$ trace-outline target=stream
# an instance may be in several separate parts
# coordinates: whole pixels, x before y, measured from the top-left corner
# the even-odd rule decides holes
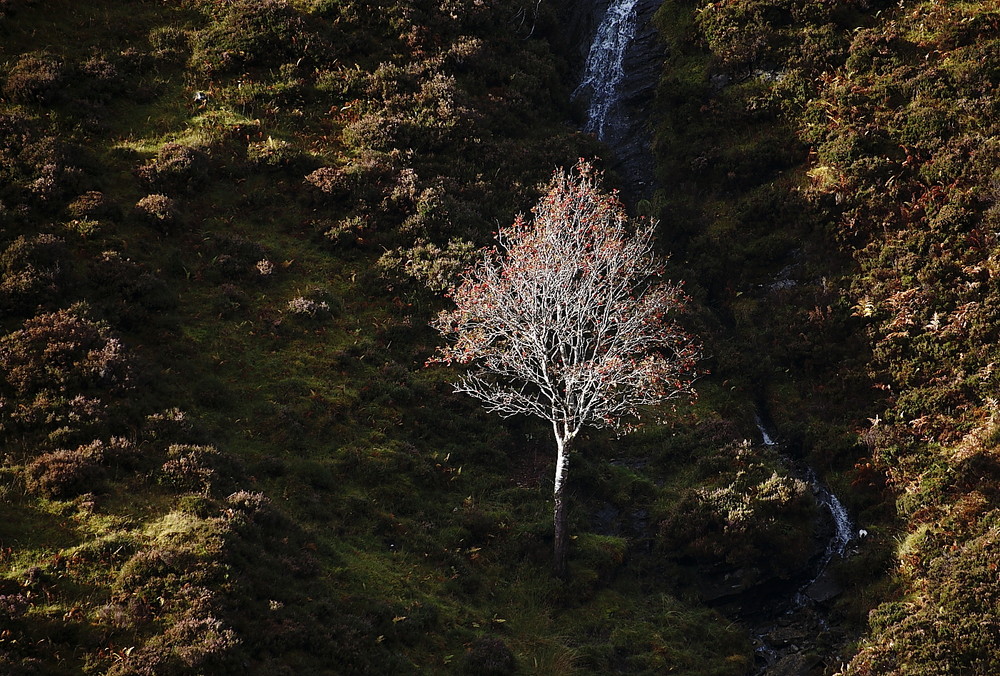
[[[636,32],[637,21],[636,8],[639,0],[613,0],[598,27],[586,60],[582,82],[573,94],[574,98],[588,96],[587,116],[584,131],[594,134],[603,141],[609,142],[614,140],[610,132],[615,131],[624,124],[627,115],[623,109],[621,98],[622,87],[625,76],[624,64],[626,52]]]
[[[647,124],[661,68],[666,52],[652,23],[652,17],[662,0],[591,0],[589,8],[599,19],[595,24],[587,20],[570,30],[589,43],[587,51],[578,55],[584,66],[572,98],[586,108],[583,130],[594,135],[615,152],[609,166],[621,178],[623,196],[632,203],[651,197],[655,189],[655,164],[650,148],[652,140]]]
[[[601,17],[591,32],[593,36],[574,99],[586,103],[587,117],[583,130],[594,134],[613,150],[617,158],[615,166],[625,184],[624,196],[637,200],[650,196],[655,186],[655,169],[647,123],[650,104],[665,50],[658,42],[650,21],[661,0],[610,0],[604,9],[602,0],[594,0],[593,11]],[[755,674],[762,676],[798,676],[823,672],[823,655],[832,655],[845,640],[842,632],[828,622],[829,604],[841,592],[830,570],[831,561],[847,556],[858,532],[845,507],[809,466],[782,453],[793,475],[809,484],[822,515],[819,530],[824,533],[825,543],[817,546],[817,554],[796,581],[780,592],[769,589],[751,590],[745,606],[753,610],[736,612],[736,618],[746,627],[756,650]],[[781,450],[781,445],[758,414],[754,419],[763,445]]]
[[[823,654],[833,654],[845,641],[847,637],[829,622],[829,603],[839,595],[841,590],[829,566],[835,559],[850,557],[852,544],[857,540],[858,532],[846,509],[839,499],[809,466],[782,454],[794,475],[808,484],[824,518],[827,536],[821,553],[816,556],[791,593],[785,598],[769,599],[766,609],[744,615],[741,619],[748,628],[754,646],[758,676],[801,676],[812,673],[823,673]],[[758,415],[754,417],[763,445],[781,450],[781,444],[765,426]]]

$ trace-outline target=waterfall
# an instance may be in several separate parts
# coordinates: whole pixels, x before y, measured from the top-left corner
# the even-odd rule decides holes
[[[800,473],[800,477],[808,483],[817,502],[828,511],[834,526],[834,532],[826,545],[824,553],[817,567],[817,574],[802,588],[804,589],[814,582],[825,570],[827,566],[834,556],[844,556],[848,545],[855,537],[855,527],[846,509],[839,499],[819,478],[811,467],[805,467]],[[754,421],[762,440],[763,445],[770,447],[779,445],[768,430],[759,414],[754,412]]]
[[[625,54],[636,33],[637,25],[637,6],[640,0],[612,0],[598,28],[586,60],[583,79],[573,95],[574,100],[583,95],[589,95],[589,106],[584,130],[595,134],[599,139],[607,141],[609,128],[620,126],[621,121],[616,119],[621,114],[620,107],[621,86],[625,77],[624,64]]]
[[[819,479],[811,468],[807,470],[807,478],[818,501],[830,512],[835,528],[834,534],[828,543],[824,557],[824,566],[835,555],[843,555],[855,534],[855,527],[848,514],[846,509],[837,497]]]

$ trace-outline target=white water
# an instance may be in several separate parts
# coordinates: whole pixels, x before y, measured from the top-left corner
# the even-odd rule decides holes
[[[855,535],[855,527],[848,514],[846,509],[840,501],[816,476],[811,468],[807,472],[807,477],[818,500],[831,514],[835,527],[834,537],[827,544],[824,566],[834,555],[843,555],[848,545]]]
[[[598,28],[586,61],[584,78],[572,97],[577,98],[584,94],[589,94],[589,107],[584,131],[596,134],[599,139],[606,140],[608,129],[614,118],[613,114],[619,103],[620,89],[625,76],[623,64],[626,50],[634,38],[637,27],[636,8],[639,0],[612,0]]]
[[[762,438],[762,441],[765,446],[776,446],[777,442],[772,438],[763,423],[759,415],[755,413],[754,416],[755,423]]]
[[[807,467],[802,476],[808,483],[818,503],[830,513],[834,526],[834,532],[827,544],[817,566],[815,575],[801,587],[795,598],[795,605],[801,605],[807,602],[805,591],[808,587],[819,579],[834,556],[843,556],[855,535],[855,526],[843,504],[817,476],[813,469]],[[755,414],[754,420],[762,439],[763,444],[767,446],[775,446],[779,443],[770,435],[759,415]]]

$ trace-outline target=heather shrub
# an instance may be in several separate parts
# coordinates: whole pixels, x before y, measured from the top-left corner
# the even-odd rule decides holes
[[[119,215],[117,206],[113,203],[100,191],[93,190],[84,192],[71,201],[67,206],[67,212],[73,219],[112,219]]]
[[[314,226],[323,236],[327,240],[334,244],[341,245],[351,244],[356,245],[364,244],[366,236],[369,232],[368,219],[360,215],[353,215],[337,221],[323,219],[313,222]]]
[[[161,469],[164,482],[178,489],[183,490],[207,493],[211,487],[216,470],[211,465],[211,456],[219,453],[214,447],[206,446],[180,445],[176,444],[171,446],[168,451],[168,459],[163,465]]]
[[[106,466],[134,469],[138,467],[142,457],[142,449],[129,439],[122,437],[113,437],[106,441],[97,440],[83,448],[88,448],[90,452],[100,456]]]
[[[308,290],[305,294],[296,296],[289,300],[286,306],[286,312],[293,316],[309,320],[323,320],[339,313],[340,307],[339,300],[322,289],[314,288]]]
[[[240,490],[227,496],[226,501],[229,509],[235,512],[239,512],[249,516],[262,514],[270,510],[270,500],[262,493]]]
[[[252,526],[261,527],[290,526],[283,519],[281,515],[272,505],[269,499],[261,493],[241,490],[229,495],[225,500],[222,515],[230,528],[246,529]]]
[[[229,283],[225,283],[220,286],[212,300],[212,306],[213,310],[219,317],[226,318],[230,318],[236,315],[249,306],[250,298],[248,294],[237,285]]]
[[[299,61],[332,60],[335,49],[326,35],[325,25],[302,13],[285,0],[237,0],[228,4],[219,17],[210,25],[195,36],[193,46],[192,64],[211,74],[237,73],[254,66],[273,66]]]
[[[173,444],[168,448],[167,455],[168,459],[161,467],[162,482],[179,490],[206,494],[215,489],[224,490],[232,485],[244,473],[238,461],[228,454],[221,452],[213,446],[205,446],[182,444]]]
[[[102,394],[123,391],[130,383],[130,361],[120,340],[113,336],[106,326],[87,319],[85,306],[76,305],[68,309],[40,315],[26,321],[23,328],[0,339],[0,365],[3,380],[19,395],[30,395],[46,391],[52,391],[63,395],[92,390]]]
[[[34,494],[51,498],[64,499],[96,490],[103,481],[104,473],[101,463],[103,458],[100,449],[95,449],[90,446],[82,446],[74,450],[65,449],[43,454],[28,465],[25,471],[25,485],[28,491]]]
[[[350,184],[349,177],[342,169],[331,167],[321,167],[305,176],[304,181],[309,191],[309,194],[315,204],[326,204],[337,201],[346,197],[350,194]]]
[[[172,142],[163,145],[154,160],[137,168],[135,174],[152,190],[165,193],[177,193],[193,190],[204,183],[208,175],[208,158],[202,150]]]
[[[27,104],[43,104],[52,102],[60,92],[65,73],[62,61],[56,56],[44,53],[23,54],[9,71],[4,87],[4,93],[12,102]]]
[[[805,482],[774,471],[771,466],[775,459],[767,461],[747,444],[733,444],[702,460],[699,469],[705,478],[702,487],[690,490],[658,517],[662,549],[695,559],[729,565],[734,568],[744,567],[755,575],[780,576],[803,565],[814,552],[811,548],[815,503]],[[777,550],[783,555],[777,558],[770,555]]]
[[[239,235],[221,234],[213,234],[210,239],[210,247],[213,254],[211,265],[213,269],[226,279],[267,276],[273,273],[273,266],[269,271],[266,265],[262,266],[261,262],[270,260],[270,255],[267,249],[259,243],[245,238]]]
[[[157,547],[149,547],[137,551],[122,565],[112,585],[112,592],[115,596],[143,598],[152,601],[175,584],[187,561],[183,553],[173,549],[165,549]]]
[[[89,168],[94,168],[93,158],[87,153],[86,149],[57,136],[43,135],[37,130],[26,128],[20,140],[20,159],[37,173],[47,167],[52,166],[60,169],[70,167],[85,166]]]
[[[135,206],[134,211],[137,217],[144,223],[167,233],[179,223],[180,217],[176,202],[171,198],[161,194],[151,194],[140,199]]]
[[[133,94],[134,88],[129,86],[129,79],[116,62],[96,54],[80,64],[78,70],[79,81],[75,83],[80,95],[85,101],[100,104],[106,104],[110,102],[117,96],[124,94]]]
[[[62,289],[69,264],[65,244],[61,239],[49,234],[40,234],[30,238],[21,236],[14,240],[0,256],[0,306],[9,311],[29,311],[39,304],[55,299]]]
[[[148,36],[149,43],[154,56],[159,59],[174,63],[181,63],[189,56],[191,35],[183,29],[176,26],[167,25],[157,27],[151,30]]]
[[[106,421],[108,404],[131,387],[132,373],[131,361],[122,344],[106,327],[87,318],[85,308],[78,305],[65,310],[39,315],[25,322],[22,329],[0,338],[0,396],[7,398],[6,405],[0,408],[0,422],[9,432],[18,427],[22,432],[30,430],[47,434],[51,442],[64,444],[88,427]]]
[[[97,491],[106,475],[105,468],[111,466],[135,468],[139,457],[139,450],[132,442],[120,437],[115,437],[106,442],[99,440],[71,449],[63,449],[41,455],[26,467],[25,484],[29,492],[47,497],[63,499]]]
[[[294,315],[314,319],[328,317],[330,313],[330,307],[326,302],[320,301],[315,301],[301,296],[297,296],[288,302],[286,308],[288,312]]]
[[[94,299],[95,307],[107,318],[117,324],[128,326],[137,326],[175,307],[177,299],[164,280],[140,264],[134,262],[115,251],[105,251],[90,263],[89,280],[95,286]]]
[[[147,416],[142,428],[143,438],[152,441],[182,443],[190,443],[197,434],[197,429],[192,417],[179,408],[173,407]]]
[[[412,247],[385,252],[376,265],[384,274],[391,273],[405,275],[423,284],[433,291],[440,293],[456,285],[462,272],[470,265],[475,256],[475,245],[467,241],[451,239],[444,249],[434,243],[420,239]]]
[[[236,668],[234,651],[241,643],[235,632],[218,619],[210,615],[197,612],[188,612],[168,627],[162,634],[154,636],[141,648],[114,665],[108,672],[108,676],[178,676],[196,673],[233,673]]]
[[[296,170],[308,161],[308,157],[294,145],[287,141],[268,137],[265,141],[251,142],[247,147],[247,162],[253,167],[264,170]]]
[[[5,593],[0,595],[0,616],[4,621],[5,624],[21,619],[30,605],[30,601],[29,597],[22,593]]]
[[[127,532],[112,532],[87,541],[73,549],[73,558],[82,562],[118,567],[126,562],[139,549],[139,542],[135,536]]]
[[[53,136],[42,136],[28,124],[19,130],[13,130],[16,135],[10,149],[17,153],[14,177],[17,183],[15,195],[22,201],[28,201],[34,207],[54,212],[64,205],[62,201],[81,192],[87,182],[87,173],[84,169],[90,170],[95,168],[94,159],[85,149]]]
[[[80,188],[82,173],[78,168],[62,166],[55,164],[45,164],[39,170],[35,178],[24,186],[36,205],[51,211],[57,211],[60,201],[67,195]]]

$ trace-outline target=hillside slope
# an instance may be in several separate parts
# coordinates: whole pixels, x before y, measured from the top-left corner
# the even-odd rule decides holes
[[[675,245],[697,271],[705,301],[732,329],[719,353],[722,370],[765,400],[783,433],[809,450],[815,464],[836,471],[871,537],[845,581],[856,585],[884,570],[891,576],[871,588],[883,602],[868,618],[869,633],[845,674],[990,674],[999,671],[997,557],[998,436],[996,432],[997,266],[996,217],[998,7],[995,2],[939,3],[917,1],[897,3],[737,0],[730,2],[667,2],[658,18],[674,49],[661,86],[659,148],[667,189],[661,197],[665,214],[679,223]]]
[[[139,0],[130,3],[10,0],[0,3],[0,325],[0,437],[4,446],[0,536],[0,669],[10,674],[437,673],[591,673],[675,671],[691,674],[742,674],[753,660],[740,628],[699,603],[686,556],[779,578],[789,570],[769,555],[780,545],[794,568],[806,557],[812,505],[794,479],[754,456],[729,464],[741,434],[720,410],[739,411],[724,389],[706,381],[701,403],[623,444],[596,434],[583,440],[575,471],[570,584],[549,575],[551,462],[545,429],[529,421],[500,422],[450,392],[449,372],[422,367],[435,341],[427,321],[443,305],[439,293],[498,224],[531,207],[552,170],[604,151],[574,127],[567,67],[549,46],[557,22],[547,4],[520,0],[424,2]],[[673,550],[697,509],[694,551]],[[726,526],[735,509],[746,520]]]

